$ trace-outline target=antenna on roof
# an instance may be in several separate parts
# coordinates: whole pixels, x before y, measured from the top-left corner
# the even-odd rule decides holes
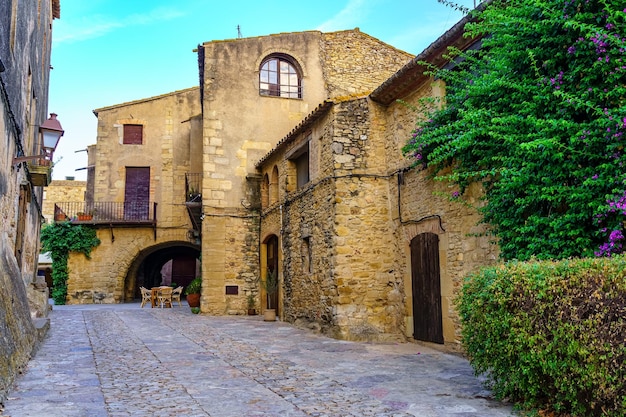
[[[240,25],[237,25],[238,38],[242,38],[242,34],[241,32]]]

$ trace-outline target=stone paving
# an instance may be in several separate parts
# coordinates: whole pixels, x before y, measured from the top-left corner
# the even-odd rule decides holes
[[[0,416],[13,417],[185,416],[239,417],[243,416],[332,417],[338,416],[501,417],[514,415],[511,406],[491,399],[465,359],[416,343],[392,344],[359,343],[334,340],[279,322],[265,323],[260,316],[240,316],[218,317],[193,315],[187,306],[164,309],[140,308],[138,303],[117,305],[56,306],[51,314],[51,329],[40,349],[16,383]]]

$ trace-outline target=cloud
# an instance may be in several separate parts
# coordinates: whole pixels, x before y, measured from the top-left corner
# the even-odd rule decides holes
[[[372,9],[376,1],[368,0],[349,0],[347,5],[337,14],[328,20],[319,25],[317,29],[323,32],[329,32],[337,30],[342,30],[359,26],[360,22],[362,22]]]
[[[111,32],[128,27],[148,25],[178,18],[186,15],[182,11],[172,8],[162,7],[150,11],[146,13],[134,14],[119,18],[106,15],[97,14],[92,16],[66,20],[62,19],[55,23],[53,41],[55,44],[79,42],[104,36]]]

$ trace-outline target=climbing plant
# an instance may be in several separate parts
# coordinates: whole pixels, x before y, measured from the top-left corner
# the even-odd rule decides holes
[[[95,229],[82,225],[74,225],[69,222],[57,222],[45,226],[42,230],[40,239],[41,243],[42,251],[49,252],[52,259],[52,278],[53,282],[52,295],[55,304],[60,305],[65,304],[67,293],[67,281],[69,272],[67,264],[70,252],[74,252],[83,253],[89,260],[92,249],[100,244],[100,240],[97,238]]]
[[[626,11],[623,0],[492,0],[473,24],[466,25],[466,34],[482,38],[482,48],[459,56],[455,69],[431,68],[430,74],[444,80],[447,88],[445,102],[417,125],[404,150],[435,177],[456,184],[458,190],[450,197],[462,199],[469,183],[481,183],[485,191],[485,204],[478,210],[497,238],[503,259],[554,259],[592,255],[605,256],[622,252],[625,246],[626,190],[624,135],[626,128]]]

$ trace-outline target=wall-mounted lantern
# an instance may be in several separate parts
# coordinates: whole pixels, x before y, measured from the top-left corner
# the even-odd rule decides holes
[[[51,113],[49,118],[39,127],[41,150],[42,154],[29,156],[21,156],[13,158],[13,163],[17,164],[28,161],[28,168],[31,177],[31,181],[34,186],[47,186],[51,180],[51,171],[53,156],[55,150],[64,131],[60,123],[57,119],[57,113]]]

